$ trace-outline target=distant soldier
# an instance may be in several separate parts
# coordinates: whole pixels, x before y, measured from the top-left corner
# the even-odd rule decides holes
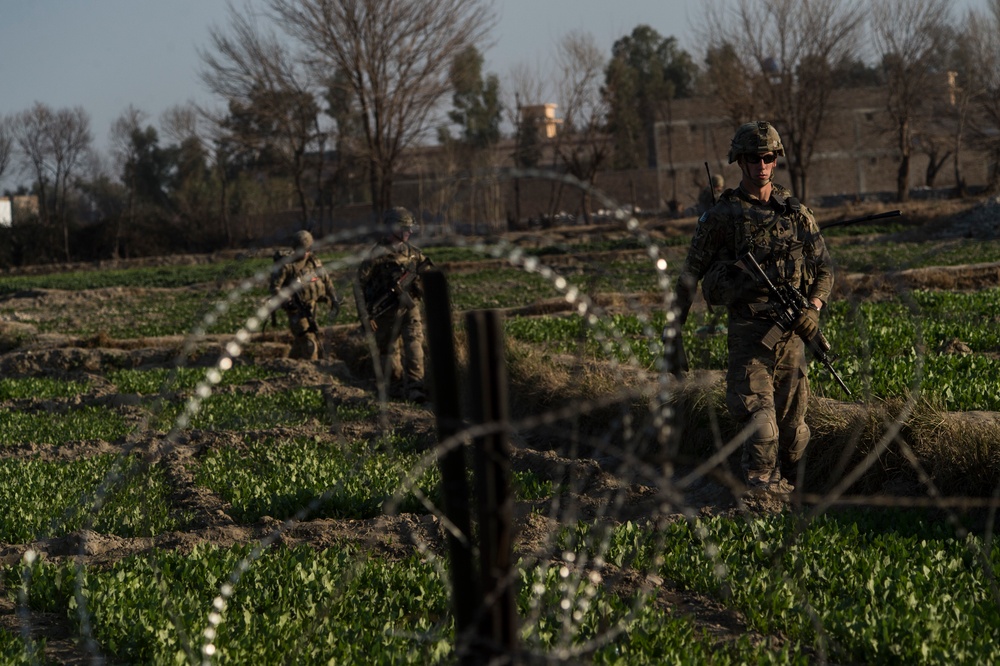
[[[422,286],[420,274],[432,265],[431,261],[416,247],[409,242],[410,237],[417,229],[413,215],[406,208],[396,207],[387,212],[383,219],[387,232],[370,250],[367,257],[359,266],[356,296],[361,323],[366,332],[373,335],[378,352],[376,377],[388,383],[392,392],[412,402],[421,403],[426,401],[424,374],[423,326],[419,302],[422,296]],[[402,350],[397,344],[402,337]]]
[[[725,182],[723,176],[719,174],[715,174],[711,176],[711,183],[700,191],[695,213],[699,216],[711,209],[718,200],[724,190]]]
[[[334,320],[339,313],[341,302],[336,293],[333,282],[320,261],[312,252],[313,238],[309,232],[304,230],[296,233],[293,239],[293,254],[285,258],[278,254],[275,258],[280,261],[272,273],[270,288],[272,294],[276,295],[284,289],[288,296],[281,306],[288,316],[289,326],[294,338],[289,358],[316,360],[321,356],[322,349],[316,317],[317,304],[324,301],[330,304],[329,318]]]

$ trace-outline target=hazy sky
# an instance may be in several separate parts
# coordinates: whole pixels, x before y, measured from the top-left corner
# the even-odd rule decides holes
[[[106,150],[109,125],[130,104],[146,112],[154,123],[166,108],[192,100],[207,104],[213,101],[199,79],[200,61],[196,49],[207,46],[210,25],[225,26],[227,13],[225,0],[2,0],[0,27],[0,114],[18,113],[39,101],[56,108],[82,106],[90,115],[96,148]],[[546,70],[553,52],[552,43],[572,30],[591,32],[608,53],[613,42],[644,22],[665,36],[674,36],[689,52],[698,53],[690,26],[701,17],[704,0],[494,0],[498,16],[493,45],[486,50],[486,69],[503,77],[518,63]],[[956,0],[956,7],[985,6],[985,0]]]

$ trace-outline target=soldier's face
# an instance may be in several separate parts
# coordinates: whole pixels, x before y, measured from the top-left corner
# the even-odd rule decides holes
[[[740,160],[741,167],[745,177],[751,182],[760,187],[770,182],[776,165],[777,155],[772,152],[761,154],[747,154],[742,156]]]

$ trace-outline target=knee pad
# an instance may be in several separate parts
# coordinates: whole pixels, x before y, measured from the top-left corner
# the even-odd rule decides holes
[[[775,417],[767,411],[760,410],[752,413],[746,424],[751,426],[752,430],[749,436],[749,440],[755,442],[763,442],[776,441],[778,438],[778,430]]]
[[[801,423],[793,432],[783,457],[785,463],[792,465],[796,464],[802,458],[810,440],[811,432],[807,424]]]

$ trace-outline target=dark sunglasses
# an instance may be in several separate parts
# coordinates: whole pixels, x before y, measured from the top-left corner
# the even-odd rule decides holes
[[[772,153],[767,155],[755,154],[744,154],[744,160],[748,163],[756,164],[759,163],[770,164],[775,162],[778,154]]]

